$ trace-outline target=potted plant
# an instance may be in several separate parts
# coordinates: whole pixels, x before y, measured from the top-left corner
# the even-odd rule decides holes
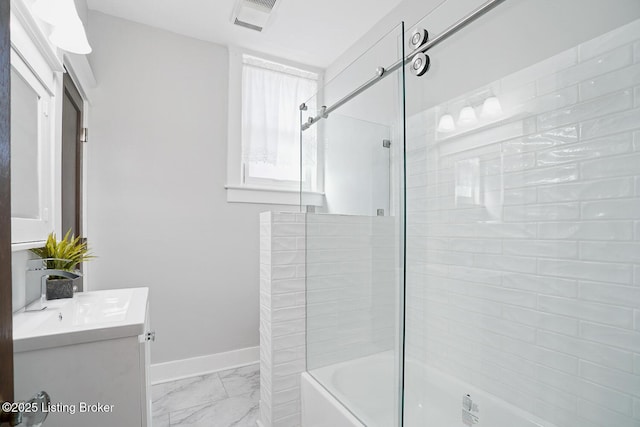
[[[31,252],[43,259],[48,259],[45,261],[47,269],[71,272],[78,276],[78,279],[73,279],[52,275],[47,278],[46,291],[47,300],[73,297],[74,281],[81,279],[81,275],[77,268],[78,265],[95,257],[90,254],[87,243],[79,237],[74,237],[69,229],[62,240],[57,240],[54,232],[50,233],[44,246],[40,248],[31,249]]]

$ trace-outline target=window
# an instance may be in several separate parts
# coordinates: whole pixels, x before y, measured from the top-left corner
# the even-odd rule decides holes
[[[242,144],[244,175],[244,182],[297,189],[300,175],[300,138],[299,105],[317,93],[317,74],[243,54],[242,91]]]
[[[227,189],[228,201],[291,204],[299,204],[300,172],[300,115],[299,106],[314,96],[318,91],[320,74],[282,61],[262,58],[256,55],[230,50],[230,84],[229,109],[230,113],[229,142],[229,165]],[[317,170],[317,165],[305,167],[305,175],[308,169]],[[277,195],[273,201],[267,192]],[[310,109],[315,109],[317,105],[310,105]],[[284,193],[289,193],[285,202]],[[257,195],[257,200],[250,199]]]

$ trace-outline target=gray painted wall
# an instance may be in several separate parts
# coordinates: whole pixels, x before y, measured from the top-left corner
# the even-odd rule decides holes
[[[164,362],[239,349],[258,345],[259,293],[259,212],[275,208],[271,206],[227,203],[224,186],[226,177],[228,56],[226,48],[90,11],[88,35],[94,49],[90,61],[99,85],[94,91],[90,116],[91,140],[88,149],[88,232],[92,248],[99,258],[87,265],[91,289],[150,286],[152,321],[157,337],[152,356],[152,363]]]

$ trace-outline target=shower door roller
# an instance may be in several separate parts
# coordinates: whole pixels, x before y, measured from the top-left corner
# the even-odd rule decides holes
[[[409,39],[409,46],[411,50],[416,50],[428,41],[429,36],[427,30],[420,28],[416,28],[412,33]]]
[[[411,64],[411,70],[413,74],[417,76],[421,76],[425,74],[428,70],[430,65],[430,60],[429,56],[421,52],[417,52],[413,57]]]

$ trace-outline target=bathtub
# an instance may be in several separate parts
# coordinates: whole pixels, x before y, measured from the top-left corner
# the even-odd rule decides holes
[[[328,366],[303,373],[301,379],[302,401],[302,427],[390,427],[398,425],[397,397],[396,392],[398,388],[394,373],[396,363],[392,352],[386,352]],[[404,427],[463,427],[470,425],[477,427],[554,427],[556,426],[474,387],[468,385],[457,379],[420,364],[416,361],[408,360],[405,365],[409,374],[405,380],[405,402]],[[468,412],[463,410],[463,397],[469,395],[477,410],[470,413],[476,417],[471,423]],[[467,425],[463,420],[465,416]]]

